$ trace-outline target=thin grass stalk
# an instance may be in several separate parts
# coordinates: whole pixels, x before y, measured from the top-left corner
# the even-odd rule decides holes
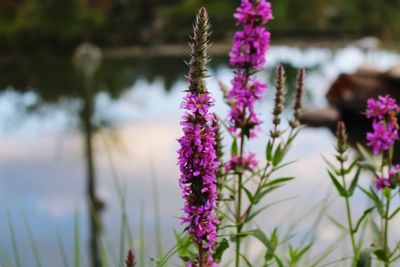
[[[140,220],[139,224],[140,230],[140,253],[139,251],[140,259],[140,267],[145,267],[145,207],[143,202],[141,203],[140,214]]]
[[[119,266],[119,259],[116,254],[115,249],[111,243],[103,238],[102,241],[103,246],[106,250],[108,252],[109,256],[108,258],[111,258],[111,260],[114,265],[115,266]]]
[[[121,212],[120,238],[119,257],[119,262],[118,266],[122,266],[125,258],[125,241],[127,241],[129,248],[133,250],[135,249],[134,246],[133,237],[132,233],[130,229],[129,218],[127,211],[126,198],[126,193],[123,188],[125,188],[121,184],[120,180],[114,161],[111,150],[111,146],[107,140],[107,136],[104,132],[102,139],[106,152],[107,159],[109,164],[114,185],[118,196]]]
[[[75,210],[74,219],[74,267],[80,267],[80,239],[79,222],[79,215],[77,210]]]
[[[41,267],[42,265],[38,249],[33,235],[32,230],[29,223],[28,219],[24,211],[22,209],[21,211],[26,229],[27,229],[28,234],[32,249],[37,267]]]
[[[150,171],[152,186],[153,206],[155,222],[155,230],[156,252],[156,258],[160,258],[163,253],[162,239],[161,220],[160,204],[159,197],[158,185],[157,180],[157,176],[156,176],[154,163],[151,157],[150,158]]]
[[[64,267],[70,267],[68,259],[64,245],[64,243],[62,239],[61,235],[58,229],[56,229],[56,233],[58,245],[62,261],[62,263]]]
[[[109,261],[108,259],[107,250],[102,242],[100,244],[100,259],[103,267],[110,267]]]
[[[13,223],[10,212],[9,214],[8,212],[8,222],[9,230],[11,238],[13,253],[16,266],[17,267],[21,267],[21,260],[17,242],[15,231],[13,224]]]

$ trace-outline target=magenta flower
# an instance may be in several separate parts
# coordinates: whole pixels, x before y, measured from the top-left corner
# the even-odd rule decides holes
[[[212,101],[209,95],[207,94],[200,96],[196,94],[192,94],[188,93],[184,98],[184,99],[181,105],[181,108],[188,110],[192,112],[197,112],[203,115],[207,114],[209,108]]]
[[[370,146],[375,154],[378,154],[380,151],[389,150],[390,148],[394,143],[394,141],[399,139],[397,130],[396,129],[392,124],[389,124],[385,125],[384,123],[380,122],[373,122],[373,132],[371,133],[367,133],[367,138],[368,142],[367,145]]]
[[[367,109],[366,113],[368,118],[372,118],[374,119],[381,120],[385,118],[388,114],[392,112],[396,114],[399,112],[399,107],[396,102],[395,99],[392,98],[388,95],[384,96],[379,96],[377,100],[373,99],[368,99],[367,105]]]
[[[260,1],[254,6],[249,0],[242,0],[240,7],[238,7],[234,16],[237,20],[237,24],[259,24],[263,25],[270,20],[273,19],[272,12],[272,8],[270,3],[264,0]]]
[[[245,25],[242,31],[237,31],[234,35],[233,40],[233,44],[231,50],[229,54],[230,58],[230,65],[243,68],[249,66],[259,71],[263,66],[265,62],[265,51],[269,48],[270,34],[263,26],[257,26]]]
[[[253,3],[248,0],[242,0],[241,4],[237,9],[234,15],[237,21],[237,25],[242,25],[242,29],[239,30],[234,34],[232,47],[229,54],[230,60],[230,65],[236,69],[234,78],[232,80],[232,88],[227,95],[227,100],[231,107],[229,115],[229,131],[238,136],[242,135],[251,138],[255,136],[259,125],[261,122],[254,110],[254,106],[256,102],[262,99],[262,96],[266,90],[266,85],[250,75],[259,70],[265,65],[265,53],[269,46],[270,34],[265,28],[265,24],[272,18],[272,12],[270,3],[265,0],[260,0]]]
[[[237,171],[238,167],[242,170],[240,172],[250,171],[250,172],[254,171],[257,167],[258,163],[255,158],[255,154],[253,153],[249,153],[248,155],[241,158],[238,156],[233,156],[230,160],[230,161],[225,164],[224,168],[226,172],[233,171]]]
[[[392,186],[391,185],[391,183],[389,179],[385,178],[377,178],[375,182],[376,183],[376,187],[379,191],[380,190],[384,188]]]

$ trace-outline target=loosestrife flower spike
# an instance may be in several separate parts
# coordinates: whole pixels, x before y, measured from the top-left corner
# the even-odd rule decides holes
[[[284,101],[285,81],[286,79],[284,67],[280,64],[277,68],[276,73],[276,90],[274,107],[273,114],[273,124],[275,125],[279,125],[281,121],[280,116],[283,110],[284,106]]]
[[[215,127],[216,116],[209,111],[213,104],[213,100],[206,88],[205,79],[207,75],[206,63],[208,63],[207,50],[209,46],[210,26],[206,10],[202,8],[198,13],[194,27],[194,32],[190,44],[191,49],[188,75],[189,87],[182,103],[181,107],[186,110],[181,122],[183,136],[178,140],[180,144],[178,162],[181,173],[179,184],[182,190],[182,196],[184,200],[184,214],[182,221],[193,240],[199,246],[199,254],[195,262],[188,262],[188,266],[216,267],[212,256],[217,242],[217,229],[218,221],[215,214],[215,210],[218,196],[217,189],[216,172],[219,165],[216,152]]]
[[[372,124],[373,132],[367,133],[367,145],[371,147],[375,155],[380,153],[380,152],[389,150],[394,144],[395,140],[399,140],[398,130],[399,128],[397,120],[397,115],[399,112],[399,107],[395,100],[388,95],[386,96],[379,96],[378,99],[369,99],[367,103],[367,109],[366,114],[367,118],[372,119]]]
[[[235,70],[235,75],[231,82],[232,88],[227,94],[227,101],[231,107],[229,115],[229,131],[239,136],[243,135],[249,138],[255,137],[258,126],[261,122],[254,110],[254,106],[256,102],[261,100],[263,95],[266,90],[266,85],[250,75],[256,71],[261,70],[265,63],[265,53],[269,46],[270,34],[265,27],[266,23],[272,18],[272,12],[270,3],[265,0],[261,0],[252,2],[248,0],[242,0],[241,4],[237,9],[234,15],[237,21],[237,25],[242,27],[234,35],[233,40],[233,44],[229,54],[230,60],[230,64]]]
[[[127,254],[125,262],[126,266],[127,267],[135,267],[136,261],[136,259],[132,251],[133,250],[129,250]]]
[[[345,125],[343,121],[339,121],[337,126],[337,130],[336,134],[337,138],[337,150],[339,154],[343,154],[347,149],[348,147],[347,138],[347,133]]]
[[[301,114],[304,88],[305,70],[306,69],[302,68],[298,70],[296,82],[295,99],[294,108],[293,119],[289,123],[292,129],[299,127]]]

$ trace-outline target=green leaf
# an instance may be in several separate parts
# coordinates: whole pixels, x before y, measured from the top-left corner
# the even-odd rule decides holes
[[[290,261],[292,265],[293,265],[297,264],[300,260],[305,254],[312,246],[313,245],[311,242],[310,244],[302,248],[296,249],[289,245],[289,249]]]
[[[377,166],[373,156],[361,145],[357,143],[357,147],[360,154],[364,161],[360,161],[359,164],[361,166],[368,170],[370,170],[374,175],[374,176],[378,177],[377,170],[378,170],[378,166]]]
[[[362,157],[364,159],[368,162],[371,163],[376,166],[374,158],[369,151],[362,146],[363,145],[357,144],[357,146],[358,150]]]
[[[273,142],[269,141],[266,148],[266,159],[269,163],[272,159],[272,152],[273,148],[272,143]]]
[[[352,230],[353,233],[356,233],[358,230],[362,222],[371,211],[372,213],[372,210],[376,207],[371,207],[364,211],[362,216],[361,216],[356,224],[356,227],[353,229]]]
[[[354,193],[356,186],[357,186],[361,171],[361,168],[358,168],[356,173],[347,192],[348,192],[348,196],[351,197]]]
[[[371,255],[373,251],[371,248],[368,248],[362,251],[361,252],[358,259],[356,267],[370,267],[372,266]]]
[[[294,179],[294,177],[283,177],[281,178],[277,178],[273,180],[272,180],[264,185],[262,186],[267,187],[272,186],[287,182]]]
[[[333,164],[326,158],[322,155],[322,157],[325,162],[328,166],[332,172],[333,172],[337,175],[340,175],[340,170],[335,167],[334,164]]]
[[[191,250],[192,245],[194,244],[191,237],[188,235],[180,235],[177,233],[175,233],[176,242],[177,246],[177,252],[180,258],[185,260],[186,262],[188,257],[194,259],[194,255]]]
[[[359,187],[361,190],[363,192],[372,200],[379,213],[382,218],[385,217],[384,206],[380,199],[376,194],[372,188],[368,191],[361,187]]]
[[[356,158],[356,160],[355,158],[346,170],[345,173],[346,175],[350,173],[357,164],[359,160],[359,158]]]
[[[389,216],[389,220],[393,219],[400,210],[400,207],[398,208]]]
[[[213,256],[214,259],[218,264],[221,260],[222,256],[225,251],[225,250],[229,248],[229,244],[228,240],[224,238],[221,242],[220,241]]]
[[[245,192],[248,199],[250,203],[254,203],[254,198],[252,194],[249,189],[247,189],[244,185],[240,185],[240,186]]]
[[[326,215],[329,220],[334,224],[341,230],[346,233],[350,233],[350,230],[348,229],[343,225],[331,216],[330,215]]]
[[[273,166],[277,166],[281,161],[283,157],[283,153],[281,144],[279,144],[274,153],[272,160],[272,164]]]
[[[386,254],[385,250],[382,249],[378,249],[374,251],[374,253],[379,260],[383,262],[388,263],[389,261],[388,255]]]
[[[275,253],[274,258],[279,267],[285,267],[283,263],[277,255]]]
[[[369,221],[369,225],[371,226],[371,237],[372,241],[376,248],[377,247],[383,247],[382,234],[379,227],[375,221],[371,218]]]
[[[340,196],[345,197],[347,196],[347,192],[338,181],[334,174],[329,170],[328,169],[328,173],[332,181],[338,192]]]
[[[248,234],[255,237],[256,238],[268,249],[266,250],[274,251],[274,249],[271,243],[268,239],[264,232],[263,231],[259,229],[254,229],[256,230],[249,231]]]
[[[247,267],[254,267],[252,265],[245,255],[241,254],[240,255],[243,259],[245,262]]]
[[[236,156],[238,155],[238,151],[237,140],[236,138],[233,138],[233,141],[231,147],[231,156]]]
[[[281,187],[283,185],[277,185],[275,186],[271,186],[264,190],[260,191],[254,195],[253,203],[255,204],[259,203],[264,196]]]

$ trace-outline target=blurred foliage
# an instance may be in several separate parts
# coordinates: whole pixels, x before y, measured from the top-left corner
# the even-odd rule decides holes
[[[28,48],[34,45],[59,45],[72,47],[83,41],[91,41],[104,46],[116,46],[132,44],[180,43],[185,42],[196,12],[200,6],[205,6],[208,10],[212,19],[215,41],[229,39],[234,29],[234,21],[232,14],[239,1],[225,0],[212,1],[200,0],[0,0],[0,37],[2,41],[1,48]],[[270,25],[275,37],[297,37],[308,38],[323,37],[338,38],[348,36],[376,35],[385,39],[394,40],[400,37],[400,18],[397,14],[400,9],[400,0],[388,0],[382,1],[366,0],[270,0],[273,5],[275,19]]]

